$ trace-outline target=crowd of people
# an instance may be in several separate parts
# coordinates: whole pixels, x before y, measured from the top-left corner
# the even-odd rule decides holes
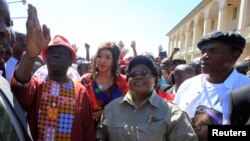
[[[206,141],[208,136],[208,125],[249,125],[250,113],[247,109],[250,103],[250,79],[248,75],[250,71],[250,57],[246,57],[240,66],[237,62],[246,45],[246,40],[238,33],[230,31],[216,31],[202,37],[198,42],[197,46],[201,52],[201,58],[187,63],[185,59],[174,58],[174,55],[180,50],[174,49],[168,58],[159,46],[159,56],[155,57],[147,51],[139,55],[136,50],[136,42],[132,41],[130,45],[133,52],[133,56],[125,58],[127,51],[122,40],[117,43],[110,41],[100,43],[95,56],[90,57],[91,45],[85,44],[86,58],[76,56],[77,48],[69,42],[65,36],[57,35],[51,39],[49,27],[40,24],[37,9],[32,5],[28,4],[27,34],[13,31],[8,6],[5,0],[0,0],[0,34],[4,34],[0,39],[0,79],[1,86],[7,86],[22,109],[22,119],[27,119],[27,133],[24,140],[41,140],[104,141],[128,141],[132,140],[145,141]],[[0,120],[0,140],[12,139],[20,135],[11,136],[5,129],[9,124]],[[2,101],[2,95],[0,95],[0,114],[5,112],[2,105],[7,104]]]

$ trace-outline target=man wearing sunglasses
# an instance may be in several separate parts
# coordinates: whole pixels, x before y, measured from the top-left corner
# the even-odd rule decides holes
[[[176,106],[171,103],[167,102],[163,99],[159,97],[154,88],[157,82],[158,73],[151,59],[145,56],[140,55],[135,57],[130,61],[128,65],[128,69],[127,78],[129,86],[129,90],[125,96],[116,99],[110,102],[105,108],[100,122],[97,128],[97,132],[96,136],[99,141],[129,141],[133,140],[142,141],[164,141],[168,140],[183,141],[197,141],[197,137],[186,114],[182,111]]]

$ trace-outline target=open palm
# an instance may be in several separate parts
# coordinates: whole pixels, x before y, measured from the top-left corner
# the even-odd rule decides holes
[[[27,52],[29,56],[29,57],[33,58],[38,56],[43,49],[47,47],[51,39],[50,32],[49,28],[45,25],[44,25],[41,27],[38,17],[36,8],[33,5],[29,4],[28,7],[28,19],[26,24],[27,32]]]

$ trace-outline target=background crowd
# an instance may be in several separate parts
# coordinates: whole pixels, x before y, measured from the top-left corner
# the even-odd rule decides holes
[[[115,141],[119,140],[160,141],[172,140],[177,141],[206,141],[208,134],[208,125],[250,125],[250,112],[246,110],[250,102],[249,92],[250,88],[250,56],[246,57],[243,62],[237,62],[245,47],[246,41],[240,34],[230,31],[217,31],[204,36],[199,41],[197,45],[201,52],[201,57],[189,62],[179,58],[175,58],[175,54],[180,50],[176,48],[168,55],[161,47],[157,48],[160,54],[156,57],[148,52],[138,54],[136,50],[138,46],[135,41],[131,41],[129,49],[122,40],[117,42],[107,41],[100,44],[95,55],[91,57],[91,45],[85,44],[86,57],[76,56],[77,46],[70,44],[65,35],[57,35],[51,39],[49,26],[39,24],[38,10],[32,5],[28,5],[27,33],[20,33],[13,30],[8,6],[5,0],[0,0],[0,48],[0,80],[1,85],[0,110],[0,124],[0,140],[11,140],[16,138],[26,140],[84,140]],[[3,109],[10,104],[13,109],[14,116],[23,122],[20,127],[13,123],[14,119],[6,116],[11,111]],[[7,99],[16,101],[18,104],[13,105],[13,102],[5,102],[4,88],[9,88]],[[17,132],[17,128],[23,128],[23,133]],[[131,57],[127,55],[130,50],[134,53]],[[17,112],[15,106],[21,107]]]

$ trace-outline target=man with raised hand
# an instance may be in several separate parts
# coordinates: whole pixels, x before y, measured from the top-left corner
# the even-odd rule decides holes
[[[75,51],[66,38],[57,34],[49,45],[50,37],[50,29],[44,24],[41,28],[38,18],[36,8],[32,5],[28,4],[28,8],[27,33],[27,50],[23,55],[19,64],[14,73],[14,76],[11,81],[12,89],[23,108],[27,113],[27,118],[30,125],[32,136],[34,140],[54,140],[91,141],[95,141],[94,124],[92,117],[92,110],[86,89],[83,85],[67,77],[67,71],[76,58]],[[36,76],[32,76],[32,68],[39,54],[47,61],[48,74],[44,80]]]

